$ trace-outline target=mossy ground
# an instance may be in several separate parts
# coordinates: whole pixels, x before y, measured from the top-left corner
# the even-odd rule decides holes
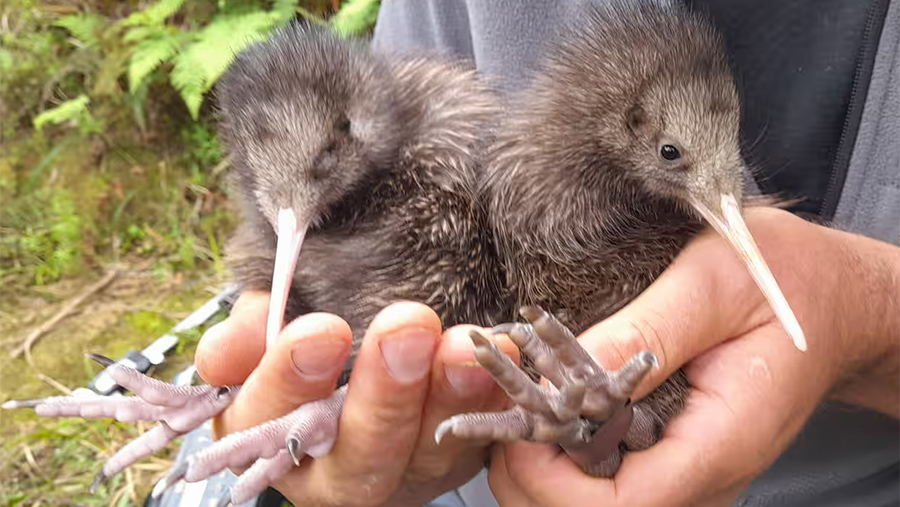
[[[143,349],[214,295],[226,281],[220,250],[235,221],[218,174],[213,170],[218,162],[215,154],[197,153],[215,142],[207,130],[195,129],[184,135],[200,137],[180,144],[178,139],[146,145],[137,143],[96,146],[74,135],[48,140],[37,132],[3,143],[0,176],[0,401],[61,394],[39,376],[43,374],[70,389],[85,386],[101,368],[83,356],[87,351],[118,358],[132,349]],[[108,481],[95,495],[88,491],[93,478],[111,454],[149,428],[150,424],[121,424],[108,419],[38,418],[31,410],[0,411],[0,505],[139,505],[165,470],[178,442]],[[32,348],[33,365],[9,355],[31,331],[47,321],[67,303],[104,276],[112,268],[118,273],[112,283],[86,300],[75,311],[45,334]],[[186,334],[182,345],[153,376],[167,381],[191,362],[200,331]]]
[[[81,309],[51,330],[33,348],[34,369],[23,358],[11,359],[9,353],[27,332],[57,310],[63,300],[85,288],[78,283],[63,283],[48,289],[59,304],[46,304],[43,297],[18,299],[18,309],[0,305],[4,314],[28,308],[32,316],[17,325],[4,320],[2,335],[7,338],[0,349],[0,400],[57,395],[60,391],[39,379],[38,371],[71,388],[85,386],[101,368],[83,356],[88,351],[119,358],[131,349],[142,349],[210,298],[215,287],[207,285],[207,277],[201,276],[171,284],[148,283],[147,274],[125,272],[104,290],[87,301]],[[156,456],[143,460],[130,470],[113,478],[93,496],[87,489],[105,459],[150,426],[145,424],[122,424],[111,420],[51,419],[37,417],[31,410],[0,411],[0,505],[25,505],[138,505],[166,469],[171,452],[177,449],[177,442]],[[168,380],[190,363],[199,332],[184,335],[185,346],[152,374],[157,378]]]

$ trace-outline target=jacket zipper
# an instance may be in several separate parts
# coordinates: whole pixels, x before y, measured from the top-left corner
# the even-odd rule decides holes
[[[863,34],[862,42],[856,64],[850,94],[848,110],[846,114],[832,168],[831,175],[818,215],[827,221],[831,221],[835,214],[841,193],[849,168],[851,156],[855,143],[856,136],[850,141],[850,130],[858,109],[865,108],[865,94],[859,100],[861,81],[867,64],[874,68],[874,58],[867,58],[867,52],[877,49],[877,41],[872,49],[870,42],[877,18],[877,13],[886,11],[882,7],[883,3],[875,3],[868,14]],[[862,122],[863,111],[858,111],[859,119],[854,122],[858,124],[856,130],[857,135]]]

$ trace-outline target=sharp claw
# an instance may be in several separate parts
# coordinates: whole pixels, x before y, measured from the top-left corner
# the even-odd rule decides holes
[[[490,330],[490,334],[508,334],[515,330],[515,329],[521,325],[517,323],[505,323],[494,326]]]
[[[455,423],[455,417],[451,418],[441,422],[436,429],[434,434],[435,442],[439,444],[447,432],[451,431]]]
[[[508,441],[519,439],[531,439],[535,436],[534,417],[530,413],[518,407],[505,412],[486,413],[469,413],[456,415],[441,422],[435,430],[435,439],[438,444],[448,432],[463,439],[486,439]]]
[[[109,397],[99,395],[89,390],[75,390],[72,395],[24,400],[11,400],[3,403],[3,409],[33,408],[39,416],[50,417],[74,416],[85,418],[111,418],[122,422],[141,421],[157,421],[159,424],[128,443],[107,460],[101,471],[95,478],[89,490],[95,492],[101,483],[141,459],[162,449],[177,437],[197,427],[222,411],[233,399],[237,392],[237,388],[206,386],[188,387],[171,385],[151,378],[135,370],[116,364],[112,360],[98,354],[85,355],[103,365],[107,365],[116,382],[134,392],[136,396]]]
[[[95,494],[97,489],[103,481],[107,478],[105,474],[101,470],[95,477],[90,487],[90,493]]]
[[[651,352],[644,351],[635,355],[617,372],[610,377],[610,382],[606,387],[607,394],[619,400],[624,400],[631,396],[637,386],[649,373],[651,368],[659,366],[658,358]],[[583,407],[589,415],[596,417],[605,412],[604,406],[608,405],[608,401],[602,401],[592,397]],[[601,413],[592,413],[598,409]]]
[[[555,317],[537,305],[519,307],[519,313],[528,323],[507,323],[491,327],[491,334],[506,333],[520,349],[531,357],[537,370],[555,386],[556,390],[541,387],[530,380],[527,384],[509,367],[497,355],[503,356],[485,334],[476,330],[470,332],[478,362],[487,369],[516,405],[513,409],[503,414],[485,413],[472,413],[455,416],[440,423],[433,436],[438,444],[448,432],[463,438],[490,438],[494,440],[524,439],[562,445],[586,471],[613,461],[619,446],[632,422],[632,408],[629,397],[638,383],[654,368],[660,368],[658,356],[647,351],[636,354],[618,371],[610,372],[597,365],[569,329]],[[595,436],[596,423],[591,421],[606,421]]]
[[[300,445],[300,441],[296,438],[289,438],[287,443],[287,447],[290,454],[293,462],[295,466],[299,466],[300,463],[300,459],[297,454],[297,451]]]
[[[88,353],[84,355],[91,359],[104,366],[104,367],[108,367],[116,363],[115,361],[105,356],[98,354]]]
[[[292,465],[290,456],[283,448],[274,457],[258,460],[243,473],[232,487],[230,493],[232,501],[240,504],[248,501],[262,493],[269,486],[288,473]]]
[[[640,353],[641,357],[644,361],[646,363],[652,366],[656,369],[660,368],[660,363],[658,357],[653,353],[649,351],[644,352]]]
[[[33,408],[42,403],[43,403],[46,398],[38,398],[34,399],[10,400],[0,405],[0,408],[5,409],[30,408]]]
[[[479,331],[474,329],[469,332],[469,335],[473,342],[476,347],[481,346],[486,347],[490,347],[494,344],[490,340]]]
[[[539,319],[547,313],[539,306],[524,306],[519,310],[519,314],[529,322],[533,323]]]
[[[151,497],[154,499],[160,498],[165,491],[184,477],[188,468],[188,461],[184,460],[173,467],[171,471],[158,482],[151,493]]]

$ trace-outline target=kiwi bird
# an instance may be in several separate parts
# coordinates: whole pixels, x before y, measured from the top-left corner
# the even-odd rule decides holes
[[[365,331],[378,311],[397,300],[426,302],[448,327],[462,322],[490,326],[512,317],[495,249],[487,232],[486,211],[477,196],[477,172],[500,111],[496,95],[468,62],[439,58],[374,54],[363,41],[342,39],[324,30],[291,25],[240,54],[216,88],[220,139],[232,158],[232,177],[241,219],[224,252],[231,271],[242,288],[272,292],[265,337],[270,344],[286,322],[313,310],[333,313],[347,320],[355,336],[348,373]],[[179,387],[156,381],[95,354],[114,380],[137,395],[121,399],[58,397],[7,403],[7,407],[30,406],[44,416],[115,417],[121,421],[157,420],[160,424],[119,451],[105,465],[97,481],[116,473],[225,410],[241,386]],[[158,494],[180,477],[194,483],[227,468],[254,463],[231,489],[233,503],[240,503],[261,491],[305,455],[325,455],[334,441],[348,376],[345,372],[334,395],[272,422],[226,438],[176,466],[154,491]]]
[[[629,396],[657,360],[649,350],[635,355],[618,371],[605,371],[578,345],[573,336],[613,313],[644,290],[673,260],[684,245],[708,223],[728,239],[740,254],[799,348],[806,349],[804,336],[741,219],[743,161],[739,141],[739,101],[719,36],[704,19],[679,6],[644,2],[593,9],[553,47],[532,83],[502,107],[488,86],[468,67],[435,59],[390,59],[328,36],[292,28],[242,54],[219,87],[223,140],[233,155],[243,220],[227,251],[234,272],[245,287],[272,291],[266,339],[273,340],[285,320],[310,311],[331,311],[349,320],[357,345],[369,321],[382,306],[399,299],[424,301],[438,312],[445,326],[468,322],[510,335],[551,387],[539,386],[480,333],[472,333],[477,359],[509,394],[515,406],[506,412],[461,414],[441,423],[434,435],[547,442],[561,445],[589,474],[613,476],[625,452],[653,445],[668,421],[679,413],[690,388],[680,371],[647,397],[632,404]],[[220,440],[174,469],[160,487],[181,478],[196,482],[223,469],[253,462],[231,491],[235,504],[263,489],[305,455],[322,456],[331,449],[346,386],[328,398],[304,405],[290,415]],[[138,396],[128,401],[60,397],[16,403],[47,415],[115,416],[121,420],[154,419],[162,423],[111,458],[99,478],[111,475],[224,410],[240,386],[173,387],[113,364],[110,375]],[[512,322],[516,306],[528,323]]]
[[[799,350],[806,350],[805,336],[742,220],[744,162],[740,147],[740,102],[721,37],[707,19],[678,2],[639,1],[592,6],[550,47],[533,81],[513,99],[488,158],[482,192],[488,205],[490,226],[507,275],[507,285],[528,324],[503,324],[492,331],[508,333],[552,385],[546,389],[534,383],[480,333],[474,333],[478,358],[518,404],[508,412],[463,414],[443,422],[436,431],[438,441],[446,434],[502,440],[523,439],[561,444],[588,473],[607,478],[615,474],[626,451],[645,449],[657,441],[667,422],[681,411],[690,388],[681,369],[648,396],[631,405],[629,395],[657,360],[648,350],[631,358],[620,371],[606,372],[579,347],[572,337],[613,314],[646,289],[671,263],[686,243],[707,224],[724,236],[741,256]]]

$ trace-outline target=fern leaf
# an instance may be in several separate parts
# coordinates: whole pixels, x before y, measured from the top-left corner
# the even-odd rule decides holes
[[[278,14],[271,12],[254,12],[238,15],[220,15],[200,31],[195,42],[189,45],[173,59],[174,67],[171,76],[171,83],[181,94],[193,118],[197,118],[203,95],[210,89],[232,63],[236,54],[252,43],[263,40],[271,29],[280,22]]]
[[[186,0],[160,0],[160,1],[143,10],[134,13],[129,16],[123,21],[123,25],[128,26],[147,26],[160,25],[164,23],[166,19],[178,12]]]
[[[165,26],[137,26],[128,29],[122,37],[122,41],[126,43],[135,43],[140,42],[146,39],[165,37],[171,34],[173,30],[177,31],[177,28]]]
[[[90,100],[87,96],[82,94],[74,99],[69,100],[62,103],[56,107],[43,112],[33,119],[33,124],[36,129],[40,130],[44,124],[48,123],[57,124],[76,119],[86,112]]]
[[[343,36],[354,36],[365,32],[375,25],[380,5],[379,0],[347,0],[336,14],[331,18],[330,22],[333,29],[339,34]]]
[[[177,54],[183,38],[176,35],[170,35],[157,38],[147,39],[137,44],[134,48],[127,71],[130,93],[134,93],[146,77],[162,64],[170,60]]]
[[[180,94],[191,116],[195,120],[198,118],[200,106],[202,105],[204,85],[204,81],[202,75],[198,72],[197,68],[192,60],[192,55],[186,51],[173,58],[173,68],[169,78],[172,85]]]
[[[81,42],[86,46],[91,48],[95,48],[99,46],[99,35],[108,24],[107,18],[95,13],[81,13],[62,17],[55,21],[53,25],[66,29],[73,37]]]

